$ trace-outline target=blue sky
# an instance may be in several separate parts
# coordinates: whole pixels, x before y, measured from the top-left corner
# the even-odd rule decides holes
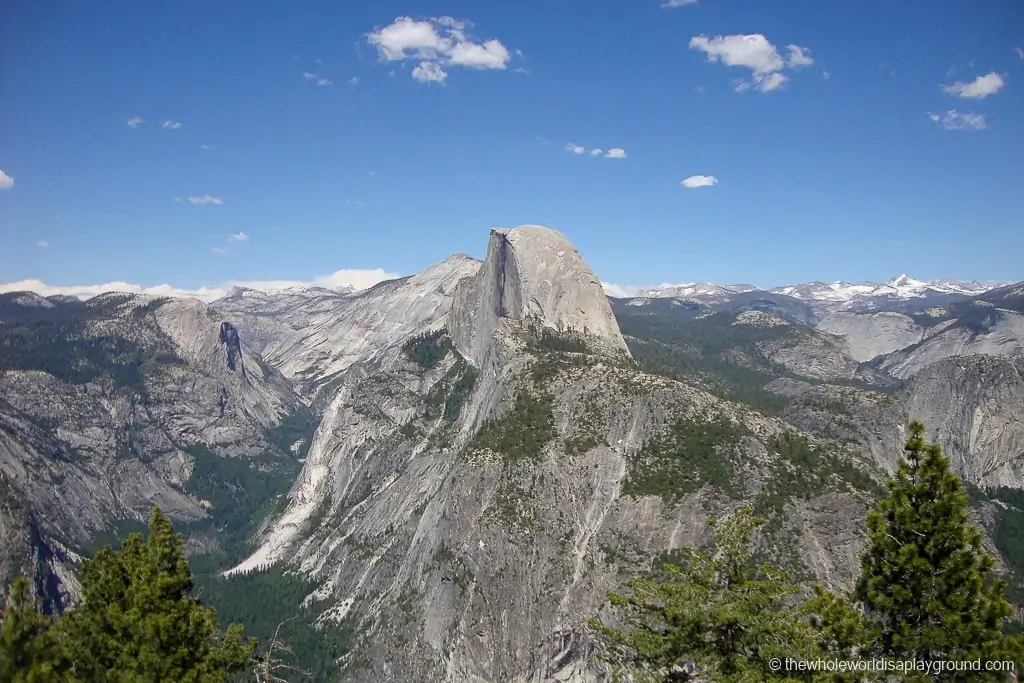
[[[248,281],[355,282],[418,271],[457,251],[483,257],[489,227],[537,222],[563,231],[604,281],[630,285],[701,281],[771,286],[801,281],[882,279],[906,271],[921,279],[1024,280],[1024,51],[1024,6],[1016,0],[861,2],[700,0],[666,8],[661,0],[477,2],[64,2],[3,3],[0,15],[0,268],[0,283],[37,280],[48,287],[123,284],[194,289]],[[703,188],[680,184],[705,175]]]

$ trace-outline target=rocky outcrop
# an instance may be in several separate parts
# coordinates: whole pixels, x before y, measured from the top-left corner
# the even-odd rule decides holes
[[[924,335],[924,328],[908,315],[894,312],[883,311],[872,313],[837,312],[829,315],[817,324],[817,329],[842,337],[846,340],[850,356],[858,362],[868,361],[878,356],[888,354],[915,344],[921,340]]]
[[[340,293],[316,288],[270,293],[242,289],[210,305],[234,325],[242,336],[270,364],[298,385],[299,391],[311,397],[355,363],[390,354],[408,337],[420,333],[445,317],[451,305],[454,291],[459,282],[477,273],[482,263],[464,254],[456,254],[414,276],[384,282],[358,293]]]
[[[923,339],[917,344],[886,356],[878,367],[898,378],[908,378],[935,362],[948,358],[971,355],[1011,356],[1024,352],[1024,315],[1015,311],[995,308],[982,302],[978,302],[960,316],[946,320],[928,329]]]
[[[976,355],[948,358],[929,365],[915,374],[910,385],[905,407],[912,418],[920,419],[928,429],[928,436],[941,444],[958,472],[967,480],[982,486],[1024,488],[1024,417],[1019,409],[1024,405],[1024,379],[1021,362],[1006,357]]]
[[[474,365],[482,365],[500,320],[533,321],[552,330],[582,334],[592,352],[627,358],[629,353],[607,298],[599,280],[572,244],[560,233],[545,227],[528,225],[510,229],[492,228],[485,262],[475,277],[462,283],[455,293],[449,324],[452,338],[458,351]]]
[[[51,331],[47,345],[3,359],[5,367],[17,363],[21,369],[0,369],[0,558],[9,569],[43,571],[37,578],[44,582],[55,576],[65,585],[75,577],[65,564],[97,534],[108,531],[117,520],[145,520],[154,504],[178,521],[196,521],[208,516],[207,504],[187,492],[195,461],[192,448],[227,457],[257,456],[274,449],[267,432],[302,406],[286,380],[236,339],[233,345],[239,367],[244,355],[249,369],[245,376],[227,366],[220,322],[201,302],[190,300],[165,301],[143,296],[108,295],[85,302],[59,302],[27,319],[8,317],[0,330],[11,342],[37,328]]]

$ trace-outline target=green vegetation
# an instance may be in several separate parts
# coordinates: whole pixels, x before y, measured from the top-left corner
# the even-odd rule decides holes
[[[251,680],[251,669],[270,655],[279,664],[309,673],[309,681],[330,681],[340,673],[339,659],[350,650],[357,632],[349,622],[320,629],[313,625],[323,605],[301,605],[317,586],[279,568],[226,579],[209,575],[203,580],[194,577],[185,556],[183,536],[174,533],[170,520],[154,509],[145,534],[131,533],[117,551],[106,545],[82,569],[82,602],[58,620],[42,613],[33,597],[31,583],[26,579],[16,580],[0,626],[0,681],[23,683],[206,683]],[[275,652],[267,652],[276,633]]]
[[[145,321],[163,301],[156,300],[133,310],[136,325],[147,326],[145,337],[151,341],[144,345],[125,337],[106,332],[90,331],[89,323],[109,317],[117,318],[117,307],[129,301],[129,297],[107,295],[100,301],[62,304],[54,308],[33,308],[19,309],[6,316],[0,328],[0,370],[35,370],[47,372],[69,383],[84,384],[105,377],[110,378],[118,388],[145,395],[144,377],[158,370],[162,364],[180,364],[184,362],[175,352],[173,344],[154,321]]]
[[[635,458],[630,461],[626,480],[623,487],[623,493],[634,496],[657,495],[671,505],[685,495],[697,491],[707,484],[726,492],[736,493],[736,477],[728,452],[746,433],[744,429],[725,419],[704,422],[682,419],[673,424],[666,434],[650,439]]]
[[[751,549],[751,534],[763,523],[747,507],[722,524],[711,521],[717,532],[714,546],[708,550],[690,548],[677,555],[679,564],[665,564],[651,577],[628,580],[625,593],[608,593],[609,601],[626,628],[608,627],[595,620],[590,625],[605,642],[603,658],[615,667],[619,676],[630,674],[635,682],[710,680],[726,683],[791,680],[794,676],[790,672],[774,670],[770,661],[776,658],[814,659],[819,654],[818,635],[809,620],[792,608],[799,587],[790,583],[783,572],[756,564]]]
[[[54,619],[42,612],[41,601],[36,600],[32,584],[28,579],[22,577],[15,580],[11,587],[9,601],[2,615],[2,627],[0,631],[0,679],[7,683],[45,683],[51,681],[69,681],[73,665],[54,626]]]
[[[546,353],[574,353],[585,354],[589,352],[585,336],[580,332],[574,330],[562,331],[556,331],[539,323],[531,323],[527,321],[529,348],[535,352]]]
[[[184,449],[195,458],[192,475],[186,487],[187,491],[212,504],[210,518],[185,526],[187,534],[199,536],[208,535],[218,538],[219,546],[216,551],[196,559],[199,573],[214,572],[243,559],[249,548],[249,541],[261,523],[275,506],[279,497],[287,493],[302,466],[293,458],[272,453],[251,457],[221,457],[202,445],[193,445]]]
[[[318,425],[317,415],[310,410],[300,406],[299,408],[283,417],[278,425],[267,433],[267,440],[285,454],[292,454],[292,445],[301,440],[301,445],[294,456],[301,459],[307,455],[313,436]]]
[[[454,422],[460,413],[466,401],[470,396],[479,372],[474,368],[458,354],[456,361],[440,380],[434,385],[424,398],[424,417],[429,420],[441,418],[448,422]]]
[[[868,515],[869,545],[863,557],[862,572],[852,596],[862,608],[859,624],[848,611],[824,625],[832,640],[846,649],[856,647],[866,656],[933,661],[1014,661],[1019,668],[1024,661],[1021,636],[1006,633],[1006,623],[1014,611],[1005,597],[1006,582],[992,575],[996,560],[983,549],[981,532],[970,519],[967,493],[939,446],[923,441],[924,426],[916,420],[910,424],[911,435],[893,478],[888,483],[888,493]],[[1006,673],[980,672],[967,677],[952,671],[940,675],[908,674],[903,681],[955,680],[1005,680]]]
[[[502,416],[485,424],[468,445],[466,450],[490,449],[500,454],[509,461],[538,459],[545,445],[555,438],[557,434],[554,422],[553,409],[554,399],[549,393],[534,393],[524,390],[518,394],[512,407]]]
[[[840,455],[827,453],[812,444],[803,436],[788,433],[769,442],[769,449],[778,455],[781,462],[774,468],[771,478],[755,503],[755,508],[764,514],[771,510],[780,514],[786,502],[794,498],[806,498],[831,490],[866,492],[877,496],[884,492],[877,482],[847,458]]]
[[[1013,573],[1014,579],[1008,592],[1011,599],[1016,605],[1024,604],[1024,491],[1001,487],[988,492],[995,504],[995,525],[993,531],[993,541]],[[971,497],[977,501],[978,493]]]
[[[789,402],[786,398],[765,390],[764,386],[775,378],[794,376],[790,372],[763,357],[757,344],[779,341],[795,341],[800,329],[791,325],[766,328],[732,324],[736,318],[729,313],[719,313],[700,318],[645,312],[644,307],[616,311],[617,320],[633,356],[644,371],[676,379],[702,379],[712,385],[720,396],[746,403],[768,413],[779,414]]]
[[[209,576],[198,582],[205,602],[215,610],[222,627],[231,622],[246,624],[246,633],[265,645],[280,625],[279,636],[292,651],[289,663],[310,673],[314,681],[328,681],[339,673],[338,659],[349,651],[357,634],[355,627],[349,622],[318,627],[314,625],[319,612],[315,602],[307,607],[300,605],[316,588],[315,584],[279,567],[228,578]]]
[[[999,681],[1014,678],[1012,671],[965,670],[951,663],[1014,662],[1017,670],[1024,664],[1024,643],[1009,621],[1013,609],[1004,597],[1006,583],[992,574],[995,560],[983,550],[981,532],[969,518],[967,492],[938,446],[923,442],[924,425],[913,421],[905,455],[888,484],[888,493],[867,516],[869,544],[862,558],[862,573],[850,597],[813,585],[813,597],[798,604],[799,587],[790,583],[783,572],[757,563],[750,533],[763,524],[748,507],[717,529],[714,545],[708,550],[686,549],[672,553],[670,562],[649,577],[629,580],[627,594],[609,593],[609,600],[624,628],[612,628],[592,620],[591,627],[605,639],[604,657],[635,681],[678,681],[698,679],[735,682],[788,680],[833,681]],[[886,672],[792,672],[772,670],[770,658],[887,660],[893,668]],[[790,442],[788,459],[809,468],[821,464],[799,440]],[[906,668],[910,661],[933,663],[931,670]]]
[[[0,679],[6,681],[106,683],[213,683],[227,680],[230,675],[243,671],[255,650],[255,640],[244,638],[242,626],[231,625],[224,631],[218,629],[215,612],[198,599],[185,555],[183,537],[174,533],[170,520],[154,509],[148,525],[148,536],[130,534],[117,552],[107,546],[83,564],[80,604],[57,621],[36,614],[25,580],[16,582],[14,596],[4,613],[0,642]]]
[[[421,334],[411,338],[403,344],[402,350],[408,359],[426,370],[434,369],[453,349],[453,345],[445,329]]]

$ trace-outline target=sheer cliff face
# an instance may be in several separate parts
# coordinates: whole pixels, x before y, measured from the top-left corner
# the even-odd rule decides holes
[[[440,362],[420,365],[396,343],[344,368],[284,513],[266,523],[255,553],[233,571],[243,573],[281,562],[315,579],[325,625],[347,624],[359,635],[341,679],[356,681],[591,681],[597,670],[582,624],[599,612],[609,590],[664,551],[704,540],[707,518],[767,490],[786,467],[772,441],[792,428],[686,384],[645,374],[635,369],[596,277],[562,235],[541,227],[493,231],[483,267],[455,288],[448,315],[423,328],[450,331],[437,339]],[[781,519],[779,545],[793,549],[794,561],[835,585],[848,585],[855,567],[866,501],[856,489],[821,479]],[[669,433],[678,421],[725,420],[747,435],[716,447],[716,456],[736,464],[735,490],[727,496],[713,486],[697,486],[673,499],[627,491],[649,440]],[[537,325],[584,336],[588,354],[544,349],[531,334]]]
[[[485,262],[476,277],[464,281],[456,291],[450,325],[453,340],[460,353],[477,366],[482,364],[499,320],[535,321],[553,330],[582,334],[595,352],[615,356],[628,357],[629,353],[607,298],[598,279],[573,245],[559,232],[541,226],[522,226],[512,229],[492,229]]]
[[[300,404],[287,381],[235,337],[233,345],[235,369],[230,368],[227,346],[220,341],[222,319],[213,316],[202,302],[191,300],[162,301],[143,296],[110,295],[85,302],[62,302],[41,312],[13,313],[3,318],[3,331],[17,335],[35,329],[53,330],[45,344],[14,350],[0,371],[0,558],[7,557],[0,569],[0,578],[45,566],[71,580],[66,564],[77,548],[118,519],[144,520],[155,504],[177,520],[198,520],[208,515],[204,502],[185,492],[195,461],[188,448],[199,445],[220,455],[244,457],[271,449],[265,433]]]

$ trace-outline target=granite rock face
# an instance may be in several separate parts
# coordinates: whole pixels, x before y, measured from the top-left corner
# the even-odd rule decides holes
[[[574,247],[561,233],[544,227],[528,225],[510,229],[492,229],[485,262],[475,277],[462,283],[456,292],[450,324],[452,338],[459,352],[474,365],[481,366],[499,320],[536,321],[552,330],[582,334],[595,352],[628,358],[629,352],[620,332],[613,312],[599,280]]]
[[[341,293],[319,288],[271,293],[240,289],[210,305],[226,319],[231,321],[245,340],[253,339],[254,347],[267,362],[296,384],[301,393],[310,398],[354,363],[374,358],[444,317],[450,308],[454,291],[459,282],[477,273],[482,263],[464,254],[457,254],[413,276],[381,283],[367,290],[353,293]]]
[[[492,232],[487,258],[477,273],[457,286],[447,315],[423,323],[423,330],[449,330],[451,347],[438,364],[426,368],[411,360],[398,342],[344,368],[284,512],[265,523],[255,552],[228,575],[283,564],[315,580],[325,625],[345,623],[359,632],[354,655],[364,665],[344,670],[342,678],[355,681],[597,681],[602,673],[583,625],[600,611],[607,591],[664,551],[706,540],[708,516],[728,511],[765,488],[783,465],[772,443],[794,428],[688,384],[642,373],[633,364],[595,276],[561,234],[533,226]],[[706,485],[670,502],[657,495],[626,494],[631,469],[647,443],[679,421],[725,420],[750,433],[724,453],[743,470],[736,500]],[[783,531],[801,566],[811,568],[836,586],[850,585],[866,502],[862,496],[824,487],[808,502],[789,506]],[[551,425],[532,427],[547,434],[536,454],[516,457],[480,444],[480,431],[521,419],[523,400],[550,406]],[[534,345],[536,326],[585,336],[589,353],[545,351]]]
[[[235,369],[221,340],[222,319],[213,315],[206,305],[194,300],[165,301],[143,296],[105,295],[86,302],[60,302],[39,312],[11,312],[3,317],[4,330],[50,328],[49,344],[19,351],[16,357],[4,358],[0,378],[0,556],[6,556],[0,575],[5,582],[18,573],[34,574],[41,583],[53,580],[60,595],[47,596],[54,600],[74,599],[74,575],[70,568],[82,547],[117,520],[145,520],[154,504],[179,522],[206,518],[207,504],[186,492],[195,460],[188,449],[199,446],[225,457],[245,457],[268,450],[267,432],[302,405],[287,381],[235,337],[232,347]],[[69,353],[81,354],[65,365]]]

